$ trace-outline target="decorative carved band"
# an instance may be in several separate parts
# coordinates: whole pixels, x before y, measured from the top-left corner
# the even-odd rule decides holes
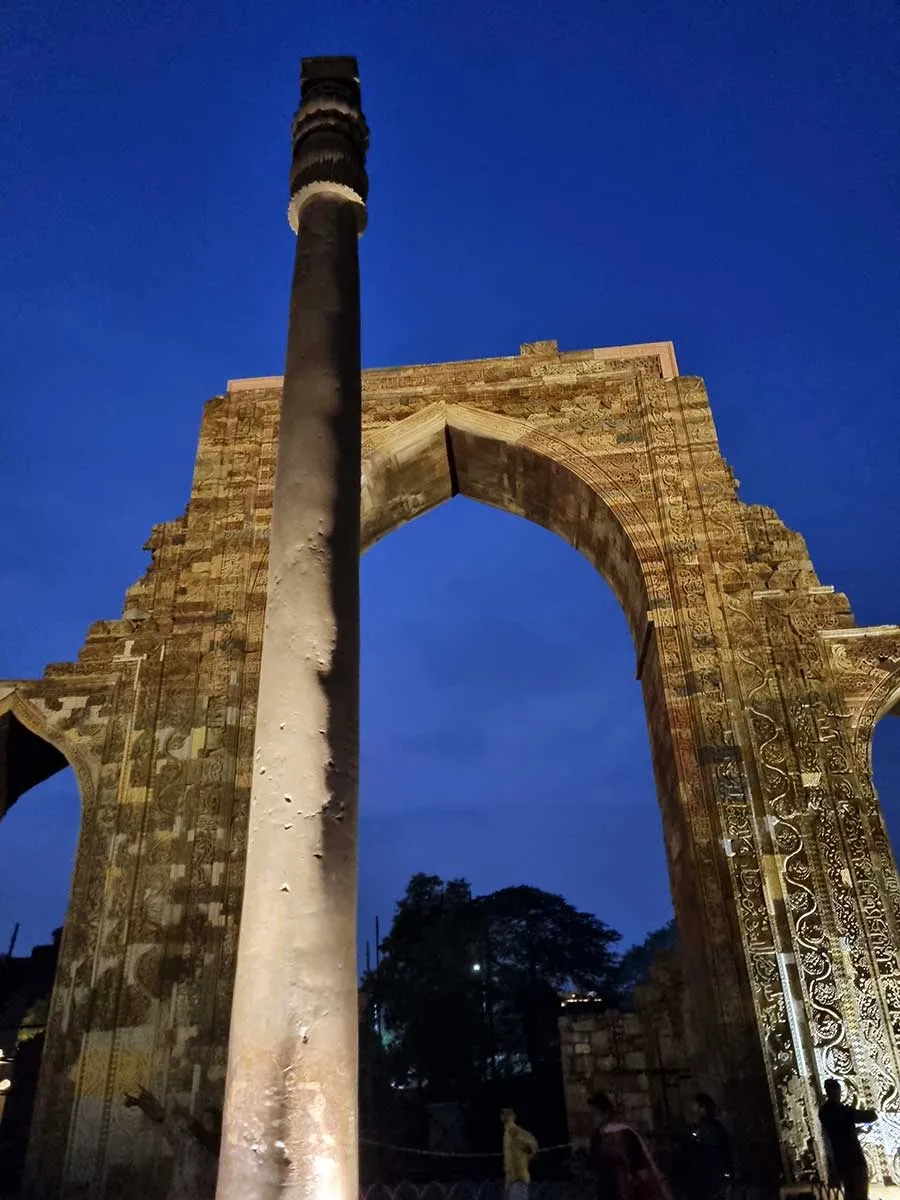
[[[288,214],[291,226],[297,233],[301,209],[316,196],[331,195],[357,204],[360,233],[365,228],[368,187],[365,160],[369,139],[369,130],[362,112],[357,63],[354,58],[330,57],[303,59],[301,70],[301,104],[292,124],[293,156],[290,179],[291,201]]]

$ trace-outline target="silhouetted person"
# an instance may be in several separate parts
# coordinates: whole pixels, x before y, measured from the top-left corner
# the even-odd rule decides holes
[[[537,1152],[538,1146],[536,1139],[529,1133],[516,1124],[516,1112],[510,1108],[503,1108],[500,1114],[503,1125],[503,1153],[506,1190],[506,1200],[527,1200],[530,1182],[530,1161]]]
[[[875,1110],[864,1110],[841,1103],[841,1085],[836,1079],[828,1079],[824,1086],[826,1099],[818,1111],[833,1175],[843,1188],[845,1200],[867,1200],[869,1185],[868,1169],[858,1136],[857,1126],[870,1124],[878,1118]]]
[[[689,1155],[690,1184],[692,1196],[699,1200],[723,1200],[731,1181],[733,1170],[733,1155],[730,1135],[717,1115],[715,1102],[711,1096],[705,1093],[698,1093],[694,1100],[694,1120],[690,1130]]]
[[[162,1132],[174,1155],[173,1173],[166,1200],[214,1200],[217,1180],[219,1145],[221,1134],[221,1115],[218,1109],[207,1107],[198,1121],[182,1108],[175,1106],[168,1113],[150,1091],[140,1087],[136,1095],[125,1094],[125,1107],[138,1107],[147,1118],[162,1127]]]
[[[631,1127],[615,1120],[614,1106],[606,1093],[598,1092],[588,1101],[600,1120],[591,1138],[589,1149],[589,1162],[596,1180],[598,1200],[673,1200],[668,1186],[641,1136]]]

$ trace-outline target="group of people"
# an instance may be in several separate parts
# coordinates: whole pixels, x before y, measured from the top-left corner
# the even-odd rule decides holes
[[[589,1101],[599,1120],[589,1143],[588,1163],[596,1184],[598,1200],[672,1200],[671,1190],[645,1142],[634,1128],[616,1119],[614,1105],[606,1093],[598,1092]],[[842,1188],[845,1200],[868,1200],[869,1174],[857,1129],[877,1120],[876,1112],[842,1103],[840,1083],[832,1079],[824,1084],[825,1100],[818,1111],[830,1169],[829,1184]],[[686,1190],[693,1200],[726,1200],[734,1170],[731,1138],[717,1114],[714,1100],[706,1093],[695,1096],[695,1111],[687,1149]],[[509,1108],[501,1112],[504,1129],[504,1165],[508,1200],[527,1200],[531,1162],[539,1148],[534,1137],[516,1124],[516,1114]]]
[[[589,1100],[598,1121],[589,1143],[588,1162],[597,1187],[598,1200],[673,1200],[670,1188],[640,1133],[617,1118],[612,1100],[600,1091]],[[176,1105],[167,1111],[149,1091],[140,1087],[136,1093],[125,1095],[125,1106],[138,1108],[148,1120],[159,1125],[174,1155],[173,1173],[167,1200],[195,1200],[215,1194],[222,1120],[220,1110],[208,1106],[198,1119]],[[857,1129],[878,1119],[875,1112],[842,1103],[840,1083],[828,1079],[819,1116],[831,1170],[830,1183],[841,1186],[845,1200],[868,1200],[868,1171]],[[717,1115],[715,1101],[702,1092],[695,1097],[695,1114],[688,1141],[688,1188],[692,1200],[725,1200],[733,1173],[732,1139]],[[528,1200],[531,1162],[539,1150],[535,1137],[517,1124],[515,1111],[509,1107],[500,1112],[503,1125],[503,1158],[507,1200]]]
[[[591,1096],[590,1104],[597,1116],[597,1124],[589,1142],[588,1165],[596,1184],[598,1200],[673,1200],[669,1185],[643,1138],[633,1127],[617,1119],[613,1102],[604,1092]],[[688,1143],[689,1170],[692,1196],[696,1200],[723,1200],[732,1172],[731,1139],[716,1113],[715,1103],[709,1095],[702,1093],[695,1097],[695,1113]],[[535,1137],[517,1125],[514,1110],[506,1109],[500,1114],[504,1127],[504,1165],[508,1200],[526,1200],[530,1178],[530,1163],[539,1149]]]

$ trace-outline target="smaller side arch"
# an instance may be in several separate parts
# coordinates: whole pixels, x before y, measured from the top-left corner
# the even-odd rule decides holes
[[[848,720],[853,755],[858,768],[871,773],[871,743],[875,725],[887,714],[898,712],[900,705],[900,625],[829,630],[819,634],[824,643],[845,716]]]
[[[3,685],[9,690],[0,689],[0,818],[27,791],[71,765],[75,775],[83,806],[97,779],[98,768],[90,754],[44,716],[38,707],[24,695],[20,686]]]
[[[871,752],[874,729],[882,719],[889,716],[900,717],[900,655],[893,670],[881,680],[867,699],[860,716],[857,735],[863,739],[866,749],[866,764],[871,771],[872,764]]]
[[[98,770],[91,754],[45,712],[40,682],[0,685],[0,830],[3,816],[22,795],[70,766],[75,780],[79,816],[76,846],[82,847],[86,821],[90,819],[87,802],[94,796]],[[67,871],[66,909],[60,930],[54,932],[55,951],[46,983],[50,988],[40,1002],[46,1005],[45,1027],[17,1053],[17,1136],[22,1143],[21,1157],[3,1164],[16,1178],[23,1169],[27,1172],[24,1142],[28,1140],[28,1156],[35,1152],[45,1157],[49,1143],[41,1128],[41,1112],[48,1096],[64,1094],[68,1087],[65,1064],[61,1062],[59,1050],[65,1039],[64,1031],[67,1005],[67,963],[71,957],[73,896],[80,849],[75,850],[75,864]],[[24,693],[32,689],[39,692],[34,699]],[[69,710],[54,701],[63,716]]]

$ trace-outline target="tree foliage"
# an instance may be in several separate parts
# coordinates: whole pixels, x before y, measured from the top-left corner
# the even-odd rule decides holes
[[[647,982],[651,966],[657,954],[661,951],[673,949],[677,946],[677,929],[673,918],[665,925],[649,934],[643,941],[629,948],[621,957],[616,974],[616,985],[620,1001],[629,1004],[632,1000],[635,988]]]
[[[558,1063],[557,1018],[560,992],[575,990],[613,997],[618,963],[612,948],[621,936],[593,915],[580,912],[559,896],[526,886],[503,889],[481,897],[473,897],[468,882],[418,874],[411,879],[382,945],[380,966],[365,977],[363,987],[380,1012],[390,1072],[396,1084],[421,1086],[436,1098],[464,1098],[484,1079],[533,1072]]]

